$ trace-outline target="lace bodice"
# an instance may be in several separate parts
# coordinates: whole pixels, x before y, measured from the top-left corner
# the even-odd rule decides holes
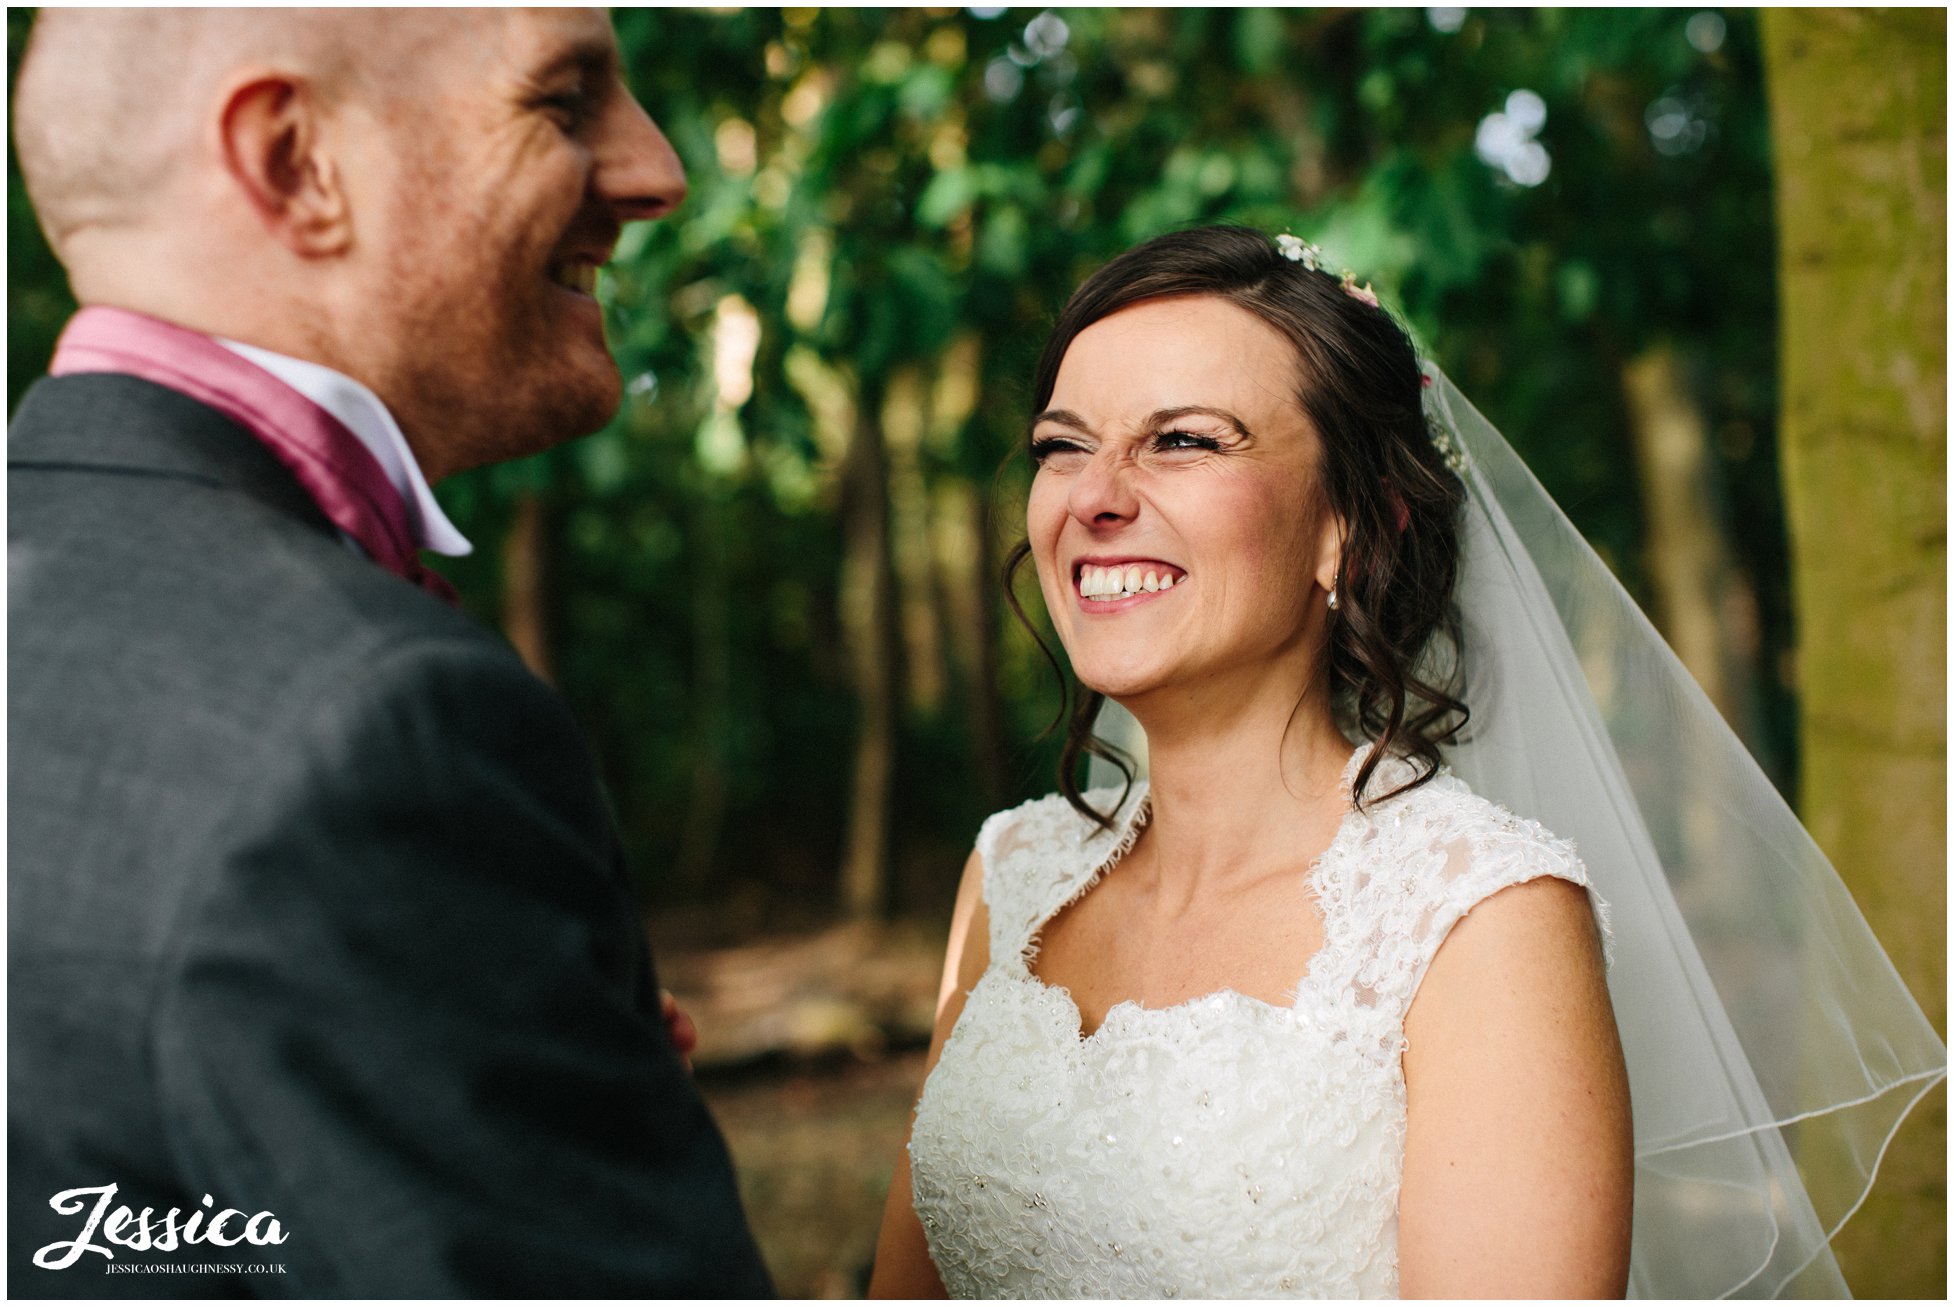
[[[990,965],[972,992],[919,1101],[910,1147],[915,1206],[945,1286],[956,1297],[1387,1297],[1397,1295],[1396,1210],[1405,1141],[1404,1017],[1426,968],[1452,925],[1497,889],[1546,875],[1588,884],[1571,844],[1475,795],[1448,771],[1401,797],[1368,803],[1410,777],[1409,764],[1387,758],[1371,779],[1365,812],[1347,814],[1329,847],[1307,872],[1325,935],[1287,1007],[1226,990],[1162,1009],[1119,1003],[1088,1038],[1069,993],[1038,980],[1028,965],[1039,929],[1130,849],[1149,816],[1145,783],[1135,784],[1109,832],[1099,831],[1054,795],[990,817],[978,836],[990,926]],[[1367,750],[1358,750],[1344,776],[1345,789]],[[1118,792],[1090,795],[1103,811]]]

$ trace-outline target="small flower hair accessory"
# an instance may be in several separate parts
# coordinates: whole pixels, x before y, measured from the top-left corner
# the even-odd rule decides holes
[[[1354,274],[1347,269],[1342,274],[1341,285],[1345,293],[1373,308],[1380,307],[1378,299],[1369,282],[1360,287],[1355,284]]]
[[[1323,256],[1320,248],[1290,233],[1285,232],[1274,237],[1274,242],[1279,253],[1288,260],[1301,263],[1306,269],[1313,271],[1325,270],[1322,260]]]
[[[1457,476],[1464,479],[1467,468],[1467,459],[1463,446],[1441,408],[1441,402],[1434,384],[1434,365],[1425,360],[1420,360],[1423,417],[1429,440],[1447,467]]]
[[[1467,466],[1466,457],[1456,438],[1451,431],[1436,414],[1426,411],[1425,422],[1430,441],[1447,467],[1457,476],[1464,478]]]
[[[1281,256],[1311,271],[1331,272],[1321,247],[1286,232],[1273,237],[1274,243]],[[1380,307],[1378,298],[1368,281],[1361,288],[1356,284],[1354,272],[1345,267],[1338,273],[1341,286],[1345,293],[1373,308]]]

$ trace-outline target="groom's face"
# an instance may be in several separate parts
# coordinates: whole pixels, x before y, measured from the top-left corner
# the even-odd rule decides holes
[[[387,329],[396,377],[385,391],[432,477],[537,450],[602,426],[621,397],[618,371],[606,347],[594,282],[625,221],[661,216],[685,195],[684,174],[674,151],[621,81],[615,37],[601,10],[469,12],[431,43],[422,74],[378,134],[385,145],[370,162],[380,217],[372,234],[380,253],[367,288]]]

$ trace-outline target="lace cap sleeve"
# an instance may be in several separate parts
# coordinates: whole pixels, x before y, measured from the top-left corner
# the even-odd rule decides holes
[[[1597,895],[1573,844],[1475,794],[1449,775],[1384,807],[1363,852],[1368,871],[1359,914],[1368,921],[1367,959],[1359,986],[1390,1002],[1400,1015],[1407,1010],[1434,957],[1454,926],[1483,901],[1507,887],[1548,876],[1585,887],[1606,958],[1612,951],[1605,904]]]
[[[1107,862],[1113,860],[1130,842],[1142,787],[1137,787],[1118,808],[1113,830],[1102,830],[1077,813],[1061,795],[1049,795],[992,815],[981,826],[975,846],[983,867],[983,899],[989,916],[989,943],[993,961],[1022,953],[1041,924]],[[1120,793],[1114,790],[1092,790],[1085,797],[1102,811],[1112,808]]]
[[[1571,841],[1558,837],[1537,822],[1517,816],[1489,801],[1470,795],[1473,804],[1485,810],[1445,845],[1445,862],[1441,885],[1421,923],[1419,956],[1406,999],[1414,995],[1436,953],[1454,926],[1478,905],[1504,888],[1546,877],[1563,879],[1586,889],[1605,960],[1612,951],[1606,909]]]

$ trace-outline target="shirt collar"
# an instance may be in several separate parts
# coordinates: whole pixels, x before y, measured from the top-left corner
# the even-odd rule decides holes
[[[382,401],[368,387],[333,369],[257,347],[214,336],[214,341],[260,367],[332,415],[369,449],[402,499],[416,546],[447,556],[464,556],[474,551],[471,542],[453,525],[436,499],[402,431]]]

